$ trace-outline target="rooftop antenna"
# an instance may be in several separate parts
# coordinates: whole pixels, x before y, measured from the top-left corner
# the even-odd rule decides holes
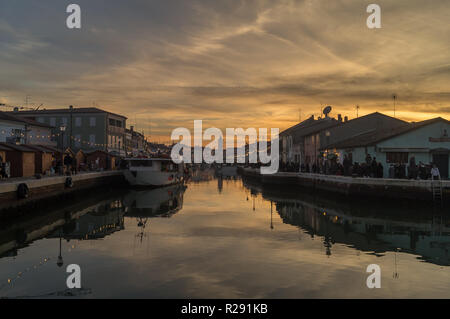
[[[31,96],[30,95],[26,95],[25,99],[25,103],[27,107],[29,103],[29,101],[31,98]]]
[[[359,116],[359,112],[360,106],[358,105],[356,105],[356,115],[357,119]]]
[[[330,106],[326,106],[323,110],[323,114],[324,114],[326,118],[328,118],[330,111],[331,113],[332,107]]]
[[[396,105],[397,95],[395,94],[393,94],[392,99],[393,97],[394,107],[394,119],[396,116]]]

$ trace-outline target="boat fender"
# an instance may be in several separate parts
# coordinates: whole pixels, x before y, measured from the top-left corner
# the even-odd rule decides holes
[[[22,183],[20,185],[19,183],[17,190],[17,194],[19,199],[24,199],[28,198],[29,194],[29,189],[27,185],[28,184]]]
[[[23,229],[18,229],[16,232],[16,240],[18,244],[22,244],[26,243],[27,237],[27,235]]]
[[[65,187],[68,188],[72,188],[73,186],[73,182],[71,177],[67,177],[65,181]]]

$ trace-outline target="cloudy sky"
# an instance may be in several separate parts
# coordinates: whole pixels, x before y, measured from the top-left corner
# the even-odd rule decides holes
[[[172,129],[179,126],[191,128],[194,119],[204,119],[204,126],[229,127],[278,127],[282,130],[311,115],[319,115],[323,106],[332,105],[335,117],[339,112],[352,118],[356,116],[355,105],[360,105],[360,116],[378,110],[393,116],[392,93],[398,94],[397,116],[407,120],[418,120],[438,116],[450,118],[450,7],[448,0],[299,0],[295,1],[283,0],[119,0],[0,0],[0,102],[23,106],[26,95],[34,105],[44,104],[44,108],[96,106],[126,115],[131,123],[156,139],[169,139]],[[71,30],[66,27],[66,7],[71,3],[79,4],[82,11],[82,30]],[[382,8],[382,29],[368,29],[366,7],[375,1]]]

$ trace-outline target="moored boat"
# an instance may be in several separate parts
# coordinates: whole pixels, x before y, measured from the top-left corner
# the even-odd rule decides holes
[[[124,175],[129,184],[133,186],[158,187],[166,186],[183,182],[183,165],[174,163],[170,158],[126,158],[127,168],[124,172]]]

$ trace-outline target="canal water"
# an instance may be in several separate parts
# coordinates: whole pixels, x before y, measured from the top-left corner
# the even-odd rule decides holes
[[[297,191],[292,192],[265,188],[256,182],[243,180],[237,177],[217,178],[211,171],[197,173],[186,187],[174,187],[155,190],[113,192],[109,194],[93,194],[34,212],[17,220],[0,223],[0,297],[60,297],[67,293],[67,265],[74,264],[80,265],[82,289],[77,292],[77,297],[88,298],[391,298],[450,298],[450,218],[441,212],[427,209],[417,212],[410,209],[390,208],[374,205],[356,205],[320,196],[306,196]],[[368,289],[366,268],[372,264],[379,265],[381,270],[381,288]]]

